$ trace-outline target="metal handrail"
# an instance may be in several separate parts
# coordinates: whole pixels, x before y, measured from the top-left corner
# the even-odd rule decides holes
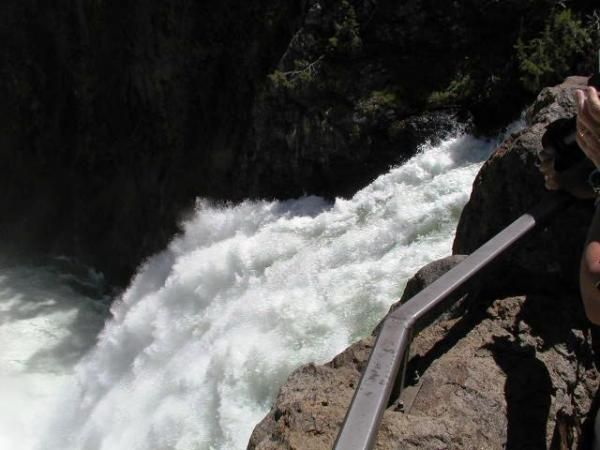
[[[418,332],[417,328],[422,329],[432,320],[431,313],[461,286],[535,227],[548,220],[571,203],[573,198],[566,194],[554,193],[547,196],[541,203],[519,218],[471,254],[460,263],[417,294],[389,315],[384,322],[359,383],[334,446],[335,450],[371,449],[375,445],[378,429],[392,392],[399,394],[403,388],[406,365],[414,332]]]

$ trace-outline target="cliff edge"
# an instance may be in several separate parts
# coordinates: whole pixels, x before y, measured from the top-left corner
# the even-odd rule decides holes
[[[400,399],[395,399],[385,413],[377,442],[377,449],[408,448],[430,449],[451,448],[584,448],[590,441],[590,425],[597,406],[594,400],[599,383],[597,334],[585,317],[574,279],[592,208],[588,202],[578,202],[508,255],[487,274],[486,282],[468,287],[459,306],[446,314],[416,337],[412,346],[405,391]],[[470,252],[537,202],[545,193],[542,180],[535,166],[535,156],[545,125],[556,118],[574,114],[572,91],[587,80],[575,77],[558,86],[543,90],[527,114],[528,127],[511,137],[500,146],[482,168],[474,184],[472,196],[461,217],[454,246],[455,253]],[[330,449],[333,444],[374,341],[372,336],[357,342],[325,365],[310,364],[296,370],[281,389],[272,410],[254,430],[248,449]],[[455,255],[426,266],[409,282],[399,305],[462,259]]]

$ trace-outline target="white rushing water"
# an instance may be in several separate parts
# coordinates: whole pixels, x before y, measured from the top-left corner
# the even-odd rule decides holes
[[[39,440],[40,425],[50,420],[53,413],[53,405],[60,400],[60,392],[72,381],[71,368],[93,344],[108,312],[107,299],[102,298],[98,291],[102,284],[101,278],[93,272],[79,270],[75,279],[72,274],[76,273],[72,264],[64,260],[55,260],[43,265],[21,264],[17,266],[3,259],[0,264],[0,450],[31,450]]]
[[[84,322],[93,325],[100,314],[86,313],[95,302],[74,304],[70,295],[58,293],[48,309],[31,302],[39,310],[25,318],[9,315],[0,322],[0,393],[11,400],[0,408],[0,449],[77,450],[244,449],[254,425],[267,413],[280,385],[292,370],[309,361],[325,362],[361,336],[367,335],[401,293],[408,278],[424,264],[450,253],[454,229],[479,167],[497,143],[461,135],[425,149],[402,166],[391,170],[348,200],[337,200],[333,205],[315,196],[287,202],[245,202],[236,206],[218,206],[199,200],[194,216],[184,224],[184,233],[143,265],[125,293],[111,307],[112,316],[82,361],[67,360],[37,368],[30,362],[38,354],[55,355],[64,347],[53,342],[79,340],[77,349],[90,347],[96,333],[85,329]],[[0,283],[0,310],[7,311],[30,295],[13,288],[3,291]],[[77,338],[74,323],[84,330]],[[4,273],[0,280],[16,276]]]

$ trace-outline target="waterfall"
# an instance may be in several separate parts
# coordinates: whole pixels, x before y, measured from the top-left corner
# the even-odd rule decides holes
[[[326,362],[354,341],[367,334],[401,294],[407,280],[424,264],[449,254],[457,220],[469,196],[473,179],[497,142],[460,135],[426,147],[400,167],[392,168],[350,199],[330,203],[316,196],[287,201],[248,201],[232,206],[198,200],[194,214],[184,223],[183,232],[163,251],[143,263],[128,289],[111,304],[110,316],[95,343],[81,344],[90,350],[78,361],[63,363],[60,375],[47,368],[39,369],[35,377],[60,378],[52,395],[43,402],[44,414],[38,417],[33,413],[41,400],[27,397],[29,385],[10,387],[31,411],[26,439],[0,441],[0,449],[77,450],[186,449],[244,449],[253,427],[268,411],[278,390],[292,370],[309,361]],[[14,380],[33,371],[28,365],[6,372],[8,355],[1,349],[0,370]],[[16,318],[0,323],[0,346],[14,330]],[[8,411],[0,417],[0,430],[12,427]],[[11,303],[11,293],[0,292],[0,308]],[[65,319],[56,318],[56,329],[64,329]],[[70,324],[89,319],[84,315]],[[41,336],[32,336],[33,341],[45,339]],[[83,310],[95,302],[83,303]]]

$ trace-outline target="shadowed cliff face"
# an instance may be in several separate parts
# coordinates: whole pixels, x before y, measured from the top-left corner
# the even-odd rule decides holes
[[[14,237],[20,247],[27,241],[35,248],[79,254],[124,281],[141,259],[163,247],[174,233],[183,208],[190,208],[196,195],[231,198],[236,175],[233,169],[236,149],[240,148],[250,125],[250,110],[255,88],[281,56],[302,15],[302,2],[273,0],[245,2],[213,1],[73,1],[57,6],[33,0],[3,2],[0,34],[4,47],[1,66],[0,144],[2,189],[0,193],[0,235]]]
[[[554,1],[470,1],[436,2],[428,0],[394,1],[321,0],[309,2],[302,26],[294,36],[275,70],[270,73],[254,105],[254,139],[249,142],[242,156],[242,178],[253,194],[295,196],[305,192],[329,195],[347,195],[371,180],[391,165],[400,163],[414,152],[423,141],[447,132],[458,122],[472,122],[480,134],[494,131],[516,117],[532,96],[523,85],[521,68],[515,45],[535,38],[561,10]],[[559,32],[546,34],[552,48],[561,47],[563,38]],[[572,50],[559,64],[568,66],[583,59]],[[550,83],[559,81],[566,75],[557,63]],[[570,6],[583,12],[592,5],[574,1]],[[537,56],[530,61],[535,66]]]
[[[518,36],[537,36],[555,4],[549,0],[492,2],[375,1],[323,0],[262,0],[249,2],[172,0],[126,1],[73,0],[57,6],[35,0],[8,0],[1,6],[0,37],[4,45],[0,61],[0,179],[0,233],[5,245],[75,255],[105,272],[117,282],[123,284],[140,261],[163,247],[177,230],[177,222],[198,196],[234,201],[246,197],[295,197],[305,193],[331,196],[351,194],[393,164],[403,161],[424,141],[446,133],[459,122],[472,116],[479,129],[492,129],[512,117],[528,98],[519,86],[513,48]],[[525,35],[519,18],[529,17]],[[579,0],[579,9],[592,6]]]

